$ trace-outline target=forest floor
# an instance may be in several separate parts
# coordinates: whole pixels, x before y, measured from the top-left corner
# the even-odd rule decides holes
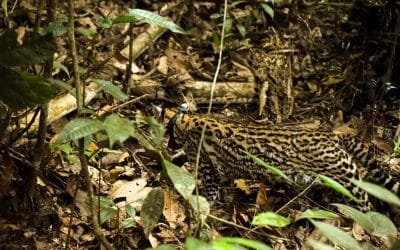
[[[389,162],[393,153],[393,141],[398,130],[400,101],[396,84],[383,83],[399,81],[400,77],[393,69],[400,64],[393,57],[392,38],[381,30],[394,24],[381,16],[389,16],[390,8],[382,5],[353,5],[351,1],[331,3],[324,1],[277,1],[273,13],[256,1],[238,1],[229,5],[228,18],[221,68],[217,82],[242,83],[236,92],[218,92],[212,112],[226,115],[239,114],[265,125],[281,123],[303,123],[326,130],[352,133],[379,148],[381,161]],[[218,51],[221,34],[223,6],[222,1],[193,1],[193,5],[172,1],[140,1],[136,7],[157,12],[169,17],[185,30],[187,34],[164,32],[134,61],[129,89],[130,94],[135,101],[123,106],[102,91],[88,106],[99,115],[115,110],[126,117],[152,113],[153,105],[164,107],[176,107],[187,101],[200,111],[204,111],[208,104],[208,91],[203,89],[193,91],[200,82],[212,82],[218,59]],[[75,149],[67,144],[57,148],[49,148],[42,163],[43,175],[38,178],[35,200],[30,200],[23,190],[31,168],[23,162],[31,159],[34,142],[29,140],[10,149],[17,158],[10,159],[14,169],[13,180],[0,208],[0,249],[56,249],[64,247],[68,237],[70,249],[98,248],[98,243],[92,231],[86,190],[80,177],[79,161]],[[187,206],[170,185],[160,180],[161,167],[158,159],[132,139],[110,148],[92,142],[88,152],[94,154],[89,163],[94,185],[99,195],[113,198],[117,183],[130,192],[135,185],[136,208],[153,187],[163,185],[165,204],[162,218],[147,239],[138,220],[129,228],[123,230],[109,222],[103,225],[105,234],[117,249],[142,249],[164,243],[181,246],[188,235],[193,235],[197,226]],[[277,249],[306,249],[306,238],[324,239],[308,221],[296,222],[284,228],[251,227],[250,222],[261,206],[276,210],[295,197],[297,193],[286,186],[267,184],[267,193],[260,194],[262,186],[242,183],[236,193],[213,206],[211,214],[232,223],[208,222],[208,233],[212,236],[238,236],[265,242]],[[126,12],[127,1],[102,1],[78,0],[76,4],[77,45],[86,82],[101,77],[122,86],[128,60],[125,50],[129,39],[129,24],[117,24],[108,29],[101,25],[105,17],[115,18]],[[328,204],[336,193],[317,188],[305,197],[299,197],[282,212],[292,218],[301,211],[318,207],[314,202]],[[358,225],[348,220],[330,222],[362,241],[384,249],[386,239],[370,236]],[[71,61],[67,36],[58,37],[59,50],[55,60],[71,70]],[[69,115],[49,124],[49,142],[53,142],[62,129],[74,115]],[[21,31],[33,26],[34,14],[27,14],[15,19],[13,25]],[[68,82],[70,73],[60,67],[54,71],[53,77]],[[133,37],[146,32],[147,26],[140,22],[133,25]],[[21,1],[16,8],[34,9],[32,1]],[[247,195],[243,190],[248,188],[254,191]],[[66,14],[61,6],[58,14]]]

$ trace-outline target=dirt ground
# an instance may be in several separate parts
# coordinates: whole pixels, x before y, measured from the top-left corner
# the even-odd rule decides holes
[[[400,100],[399,48],[396,39],[399,34],[399,3],[395,1],[277,1],[273,9],[267,9],[258,1],[229,1],[228,18],[221,68],[217,81],[220,86],[231,83],[235,87],[217,90],[212,110],[214,114],[253,120],[266,126],[281,123],[300,124],[314,128],[351,133],[374,145],[378,149],[376,157],[387,164],[390,171],[396,172],[399,165],[393,154],[393,142],[398,132]],[[169,18],[184,29],[188,34],[179,34],[168,31],[160,33],[134,61],[129,89],[131,103],[122,106],[102,91],[87,105],[98,114],[112,110],[126,117],[134,117],[138,114],[154,114],[154,105],[161,107],[175,107],[187,101],[199,112],[204,112],[208,104],[208,89],[200,87],[212,82],[217,64],[222,23],[223,1],[137,1],[135,8],[150,10]],[[72,148],[48,149],[42,164],[42,175],[38,178],[36,198],[32,201],[26,193],[26,182],[33,174],[29,162],[32,158],[33,137],[26,136],[24,143],[1,146],[3,166],[11,166],[12,181],[2,193],[0,213],[0,249],[56,249],[65,247],[68,238],[70,249],[100,248],[91,228],[86,189],[81,178],[78,158]],[[181,247],[187,235],[195,235],[198,225],[190,214],[189,208],[168,183],[160,179],[161,166],[157,158],[132,139],[113,147],[120,152],[113,154],[105,150],[97,151],[105,146],[94,144],[92,150],[97,155],[89,163],[97,195],[108,196],[117,181],[140,186],[137,194],[143,199],[152,187],[162,186],[167,204],[160,221],[147,240],[139,221],[131,228],[120,230],[110,223],[103,225],[105,234],[117,249],[142,249],[166,243]],[[212,206],[212,214],[233,223],[209,222],[207,230],[196,234],[204,236],[239,236],[268,243],[275,249],[307,249],[305,243],[308,237],[325,240],[307,221],[296,222],[282,229],[263,227],[251,228],[251,219],[262,207],[276,210],[295,197],[298,191],[286,185],[267,183],[246,182],[237,188],[227,187],[224,191],[224,199]],[[99,24],[105,17],[114,18],[122,15],[129,5],[129,1],[103,1],[77,0],[75,11],[77,33],[76,38],[84,80],[89,83],[93,78],[111,80],[121,87],[125,78],[129,37],[129,24],[118,24],[106,29]],[[330,203],[336,194],[324,188],[314,188],[307,196],[298,198],[282,211],[286,215],[293,218],[301,211]],[[385,239],[370,236],[359,226],[347,219],[335,225],[352,234],[360,241],[369,242],[379,248],[385,245]],[[11,26],[23,34],[32,28],[35,16],[33,10],[12,19]],[[57,38],[59,49],[55,60],[71,70],[68,40],[65,34]],[[70,114],[49,124],[48,141],[52,141],[74,114]],[[146,24],[140,22],[133,24],[133,38],[149,31]],[[65,70],[56,68],[53,77],[68,83],[70,77]],[[34,1],[18,1],[14,10],[34,9]],[[60,22],[66,14],[66,3],[59,3],[58,13]],[[0,32],[6,28],[5,23],[0,23]],[[250,195],[243,192],[248,188]]]

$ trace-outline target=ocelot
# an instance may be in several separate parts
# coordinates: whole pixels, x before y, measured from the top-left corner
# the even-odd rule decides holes
[[[396,179],[385,172],[372,157],[369,146],[350,135],[300,129],[293,126],[283,126],[277,125],[269,127],[221,120],[201,115],[191,115],[181,112],[174,112],[167,109],[165,116],[169,121],[168,128],[170,136],[170,143],[183,148],[186,153],[189,162],[195,162],[197,150],[203,126],[206,126],[205,135],[201,149],[200,172],[205,172],[203,183],[207,186],[208,198],[216,198],[220,177],[235,179],[241,178],[254,179],[259,179],[264,176],[271,176],[268,170],[253,162],[244,151],[248,152],[260,158],[267,163],[281,170],[286,174],[296,179],[296,175],[307,175],[320,174],[330,177],[349,189],[354,195],[362,201],[361,207],[367,210],[371,207],[367,194],[351,183],[348,179],[365,180],[380,184],[398,194],[400,184]]]

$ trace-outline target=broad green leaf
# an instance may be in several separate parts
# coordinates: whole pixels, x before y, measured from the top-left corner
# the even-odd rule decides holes
[[[45,35],[50,33],[53,34],[54,37],[58,37],[66,33],[67,32],[67,28],[61,23],[55,22],[50,22],[47,27],[41,28],[39,30],[39,34],[41,35]]]
[[[139,141],[139,143],[143,146],[148,150],[154,151],[156,150],[151,141],[148,140],[143,134],[139,128],[137,122],[134,122],[133,125],[133,134],[132,136]]]
[[[182,196],[185,200],[189,199],[195,187],[195,181],[192,175],[186,171],[172,163],[167,160],[163,159],[162,164],[166,171],[175,188]]]
[[[67,141],[76,140],[93,134],[99,131],[104,129],[103,123],[100,121],[92,119],[77,118],[69,122],[64,128],[61,132],[56,141],[56,145]]]
[[[376,236],[385,236],[396,237],[397,233],[397,229],[393,222],[386,216],[380,213],[376,212],[370,212],[366,213],[366,215],[369,219],[371,222],[373,226],[373,231],[371,232],[370,233]]]
[[[210,205],[206,199],[206,198],[201,196],[191,195],[188,200],[191,206],[195,213],[195,214],[199,214],[201,215],[201,219],[205,220],[208,215],[209,215],[210,211]]]
[[[23,80],[27,83],[29,88],[31,101],[35,101],[36,103],[41,104],[45,103],[54,95],[55,91],[55,90],[54,86],[47,82],[43,79],[37,76],[30,74],[26,72],[19,72],[19,74]]]
[[[185,34],[186,32],[180,27],[171,21],[170,21],[163,17],[159,16],[159,15],[149,11],[141,9],[129,9],[128,11],[129,15],[133,16],[139,20],[143,20],[144,22],[164,28],[168,29],[173,32],[178,33]]]
[[[113,25],[114,24],[123,23],[134,23],[139,21],[141,20],[132,16],[126,15],[122,15],[124,16],[120,16],[112,20]]]
[[[53,69],[59,69],[65,73],[67,74],[68,78],[70,78],[70,74],[68,68],[64,65],[61,63],[57,61],[54,61],[53,64]]]
[[[219,13],[215,13],[210,15],[210,19],[217,19],[224,16],[222,15],[224,14]]]
[[[144,122],[150,126],[150,131],[152,135],[152,138],[155,143],[158,147],[161,147],[164,139],[165,129],[164,125],[160,123],[153,117],[149,117],[137,116],[136,119],[137,122],[140,123]]]
[[[8,17],[8,11],[7,4],[7,0],[2,0],[1,6],[5,13],[5,17]]]
[[[243,39],[244,38],[246,37],[246,27],[244,25],[238,24],[236,26],[239,32]]]
[[[100,211],[100,224],[102,224],[107,221],[111,218],[117,216],[117,209],[112,207],[108,207],[106,208],[102,208]]]
[[[96,34],[96,32],[88,28],[80,27],[77,30],[78,32],[87,38],[90,39]]]
[[[110,199],[106,197],[100,196],[94,196],[93,202],[94,202],[96,206],[99,205],[101,209],[106,208],[112,207],[116,205],[113,200]]]
[[[265,12],[272,18],[274,18],[274,11],[273,9],[269,4],[265,3],[260,3],[260,4]]]
[[[122,143],[123,142],[130,137],[134,135],[134,131],[133,122],[131,121],[127,118],[123,118],[116,114],[112,114],[108,116],[107,116],[103,123],[103,126],[109,138],[111,148],[115,142],[118,141]]]
[[[119,88],[109,81],[98,79],[94,79],[93,81],[99,84],[103,90],[110,94],[115,98],[120,101],[124,101],[129,98],[128,97],[128,96],[122,92]]]
[[[136,223],[135,222],[134,218],[128,218],[124,220],[123,220],[120,225],[120,228],[123,229],[134,227]]]
[[[321,222],[313,221],[315,220],[310,220],[315,227],[326,237],[332,242],[346,249],[351,250],[362,250],[362,249],[358,242],[348,234],[336,227],[332,225]]]
[[[368,232],[371,233],[374,231],[374,227],[371,220],[370,219],[367,215],[356,209],[346,205],[342,204],[332,204],[338,207],[340,212],[348,216],[358,223],[358,224]]]
[[[59,89],[67,91],[70,94],[75,97],[76,97],[76,93],[75,88],[68,84],[62,81],[53,78],[49,78],[47,79],[46,79],[49,83],[50,84],[55,87]]]
[[[234,245],[224,241],[214,241],[209,245],[211,245],[209,249],[216,250],[241,250],[241,247],[237,246],[239,245]]]
[[[309,238],[307,241],[307,244],[313,248],[315,250],[336,250],[335,248],[331,246],[317,241],[313,239]]]
[[[340,193],[349,198],[357,202],[360,202],[352,193],[341,184],[335,180],[329,177],[322,175],[318,175],[318,176],[325,185]]]
[[[53,95],[55,88],[48,83],[42,79],[36,76],[25,73],[20,73],[10,69],[0,67],[0,73],[1,77],[0,82],[0,100],[5,104],[11,108],[16,110],[34,106],[46,103]]]
[[[235,237],[223,237],[215,240],[210,244],[213,245],[218,242],[225,242],[231,244],[240,245],[245,247],[249,249],[266,250],[272,250],[272,248],[258,241],[243,238]]]
[[[232,28],[233,20],[231,18],[227,18],[225,22],[224,30],[225,34],[226,35],[231,32]]]
[[[140,215],[141,220],[145,235],[148,237],[150,233],[158,221],[162,213],[164,204],[164,195],[163,191],[160,187],[156,187],[158,188],[155,188],[148,194],[143,203]]]
[[[247,155],[257,164],[265,168],[273,174],[277,176],[281,177],[286,180],[290,183],[292,183],[292,181],[287,175],[277,168],[274,167],[264,161],[256,156],[253,155],[246,151],[241,150]]]
[[[125,210],[128,215],[132,218],[134,218],[136,215],[136,211],[130,204],[126,204],[128,205],[125,205]]]
[[[31,65],[40,63],[47,59],[51,58],[57,50],[57,45],[53,36],[52,35],[40,36],[25,42],[22,46],[17,46],[16,34],[12,31],[6,31],[0,39],[0,43],[3,42],[0,48],[0,65],[9,67],[12,66]]]
[[[324,210],[312,210],[308,209],[301,214],[301,215],[296,218],[296,222],[297,221],[301,219],[326,219],[339,218],[341,217],[332,212]]]
[[[169,245],[161,244],[154,248],[151,249],[154,250],[176,250],[177,248],[178,247],[174,247]]]
[[[272,212],[264,212],[259,214],[258,214],[253,218],[252,225],[267,225],[277,227],[285,227],[291,223],[290,219],[287,218]]]
[[[239,1],[235,1],[230,4],[230,7],[234,7],[240,4],[247,3],[248,3],[248,0],[237,0]]]
[[[105,29],[111,28],[111,27],[113,23],[113,22],[110,17],[106,16],[106,17],[101,18],[99,22],[98,21],[98,26],[102,28],[106,28]]]
[[[393,204],[397,206],[400,206],[400,201],[399,197],[392,192],[383,187],[380,186],[369,182],[356,180],[349,180],[353,183],[362,189],[366,191],[372,195],[386,202]]]
[[[185,250],[210,250],[210,245],[198,239],[192,237],[188,237],[185,242],[184,247]]]

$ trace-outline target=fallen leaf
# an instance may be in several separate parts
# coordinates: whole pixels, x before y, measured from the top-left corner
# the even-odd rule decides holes
[[[183,206],[178,200],[178,196],[171,190],[164,190],[164,205],[163,214],[172,229],[175,229],[186,219],[185,210]]]

